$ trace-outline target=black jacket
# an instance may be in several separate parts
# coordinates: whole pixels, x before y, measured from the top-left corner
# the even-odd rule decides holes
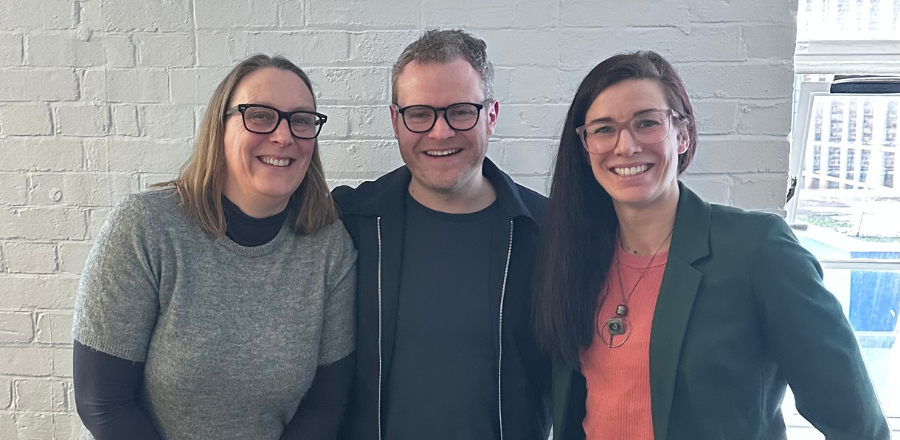
[[[495,188],[502,221],[497,223],[492,245],[490,290],[497,308],[497,314],[493,324],[497,336],[498,380],[497,396],[500,413],[501,436],[502,440],[544,440],[548,438],[551,421],[551,361],[537,348],[531,325],[531,281],[538,240],[539,227],[546,201],[544,197],[515,183],[486,158],[482,171]],[[391,371],[399,293],[405,220],[405,199],[412,174],[406,167],[402,167],[372,182],[365,182],[355,189],[344,186],[334,189],[333,196],[341,210],[342,220],[358,248],[358,339],[356,372],[340,439],[345,440],[380,440],[383,434],[381,414],[385,406],[383,391]]]

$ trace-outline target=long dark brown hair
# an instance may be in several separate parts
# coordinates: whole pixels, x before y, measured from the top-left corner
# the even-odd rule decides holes
[[[580,368],[579,354],[592,343],[595,325],[595,314],[601,289],[605,282],[615,251],[618,222],[610,196],[595,179],[588,155],[574,129],[584,124],[587,111],[599,94],[608,87],[629,79],[647,79],[657,81],[662,87],[668,105],[680,115],[676,123],[681,135],[689,139],[687,151],[679,155],[678,170],[679,175],[688,167],[696,149],[696,130],[693,111],[683,83],[671,64],[656,53],[644,51],[610,57],[596,66],[581,83],[570,107],[562,131],[542,233],[542,244],[537,257],[534,287],[533,319],[537,338],[542,348],[559,360],[575,368]]]

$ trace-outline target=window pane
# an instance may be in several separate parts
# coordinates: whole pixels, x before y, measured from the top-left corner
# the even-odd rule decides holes
[[[900,28],[900,0],[800,0],[798,4],[798,28],[797,41],[828,40],[887,40],[896,39]]]
[[[894,243],[896,248],[900,240],[900,186],[895,184],[895,157],[898,142],[897,131],[900,96],[880,95],[829,95],[815,97],[811,107],[815,112],[809,123],[799,184],[796,222],[808,224],[813,230],[817,227],[836,233],[834,240],[849,240],[859,243]]]

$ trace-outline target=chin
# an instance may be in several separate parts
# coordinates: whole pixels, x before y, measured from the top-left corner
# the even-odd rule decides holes
[[[641,190],[639,191],[622,191],[612,195],[614,200],[620,203],[638,206],[649,206],[667,198],[665,192],[658,192],[651,190]]]
[[[273,187],[260,188],[258,192],[262,195],[271,198],[275,199],[288,198],[299,188],[299,185],[295,186]]]
[[[467,179],[464,178],[465,176],[458,175],[451,178],[429,180],[424,182],[432,191],[439,193],[450,194],[455,192],[466,185]]]
[[[434,193],[441,194],[450,194],[458,189],[459,185],[453,184],[439,183],[431,181],[426,182],[421,182],[424,184],[420,185],[425,188]]]

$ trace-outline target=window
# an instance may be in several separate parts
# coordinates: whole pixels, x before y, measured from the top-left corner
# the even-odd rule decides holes
[[[900,70],[900,10],[899,0],[800,0],[797,17],[798,23],[795,63],[795,72],[799,74],[897,74]]]
[[[852,89],[857,92],[872,91],[873,79],[845,78],[841,75],[895,75],[900,89],[900,0],[799,0],[796,59],[795,105],[790,162],[791,175],[796,178],[794,196],[786,206],[788,218],[802,244],[820,260],[825,274],[825,284],[840,301],[855,333],[876,391],[893,430],[893,438],[900,440],[900,347],[898,323],[900,312],[900,183],[896,179],[897,130],[900,93],[839,93],[840,89]],[[783,406],[791,440],[823,439],[794,409],[793,397],[789,393]],[[886,83],[891,80],[882,77],[875,80]]]

